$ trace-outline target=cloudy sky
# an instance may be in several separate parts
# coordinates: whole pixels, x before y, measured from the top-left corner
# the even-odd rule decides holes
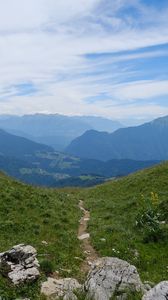
[[[0,0],[0,114],[26,114],[38,112],[49,113],[60,113],[70,115],[99,115],[124,120],[138,119],[148,120],[160,116],[168,114],[168,0],[26,0]]]

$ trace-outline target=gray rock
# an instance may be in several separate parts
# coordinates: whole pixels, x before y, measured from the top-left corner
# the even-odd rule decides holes
[[[126,299],[125,291],[128,290],[130,291],[145,292],[144,286],[143,285],[138,274],[137,270],[135,266],[131,265],[127,262],[117,258],[110,257],[106,257],[97,260],[93,265],[91,270],[88,275],[87,279],[85,283],[84,288],[87,293],[87,299],[102,300],[108,300],[119,292],[119,294],[123,294],[115,299]]]
[[[168,281],[163,281],[161,282],[149,291],[143,296],[142,300],[167,300],[168,298]]]
[[[20,244],[20,245],[15,246],[11,249],[10,250],[0,254],[0,271],[3,275],[8,276],[9,279],[16,285],[17,285],[26,281],[32,281],[36,280],[39,276],[39,264],[37,258],[36,259],[37,254],[36,249],[29,245]]]
[[[63,300],[78,300],[76,295],[72,292],[70,292],[66,293],[66,294],[63,298]]]
[[[58,279],[48,278],[48,280],[42,284],[41,290],[41,294],[45,295],[45,296],[55,300],[56,299],[60,299],[58,298],[63,297],[63,300],[77,300],[77,298],[73,292],[74,290],[78,290],[82,288],[82,287],[78,282],[77,280],[72,278]]]

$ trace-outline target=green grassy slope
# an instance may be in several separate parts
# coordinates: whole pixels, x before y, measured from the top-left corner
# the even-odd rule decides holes
[[[155,283],[168,278],[168,229],[167,225],[168,221],[168,162],[153,168],[138,172],[127,177],[92,188],[88,189],[58,189],[60,190],[36,188],[19,183],[0,173],[0,253],[8,249],[14,245],[21,243],[30,244],[36,248],[38,252],[38,258],[42,266],[50,263],[50,269],[59,271],[61,276],[73,276],[79,279],[83,277],[80,273],[80,260],[74,257],[82,258],[83,256],[77,236],[79,221],[81,214],[78,207],[79,200],[83,199],[87,208],[91,210],[91,219],[89,223],[89,230],[91,234],[91,240],[95,248],[101,256],[115,256],[129,261],[137,267],[143,280],[149,280]],[[29,297],[34,300],[42,300],[43,298],[39,296],[40,287],[40,283],[44,278],[46,274],[42,274],[40,280],[34,284],[21,286],[15,289],[4,277],[0,276],[0,296],[5,297],[9,300],[24,297]],[[154,232],[149,232],[148,227],[140,228],[136,226],[137,216],[141,216],[143,210],[151,206],[151,192],[155,193],[159,196],[154,197],[154,206],[156,222],[152,223],[152,227],[157,224],[159,228],[158,235],[154,227]],[[153,236],[157,237],[156,241],[152,240]],[[49,244],[45,245],[41,241],[45,241]]]
[[[79,267],[80,261],[76,260],[75,257],[81,257],[82,255],[77,237],[77,233],[80,215],[80,212],[77,206],[78,204],[78,199],[73,196],[73,190],[71,190],[71,195],[65,190],[58,190],[60,191],[35,188],[16,182],[0,173],[0,252],[10,249],[14,245],[21,243],[29,244],[33,246],[38,250],[38,260],[44,264],[44,260],[51,263],[53,270],[58,270],[62,276],[78,276],[79,272]],[[9,300],[26,296],[32,299],[41,299],[39,296],[39,290],[40,282],[35,283],[35,284],[14,289],[5,279],[0,276],[0,296]],[[49,245],[43,245],[42,241],[46,241]]]
[[[92,243],[101,256],[115,256],[128,261],[137,266],[143,280],[149,280],[154,282],[158,282],[168,278],[168,228],[166,223],[168,223],[168,162],[156,167],[139,172],[119,180],[112,182],[90,189],[82,191],[80,196],[85,200],[85,206],[91,210],[91,219],[89,225],[89,229],[91,233]],[[159,204],[154,208],[158,213],[157,218],[161,223],[158,224],[160,232],[149,232],[149,226],[142,228],[137,227],[136,222],[138,213],[141,216],[143,208],[150,206],[151,200],[151,192],[157,193],[159,198]],[[152,238],[154,234],[158,241],[154,242]]]

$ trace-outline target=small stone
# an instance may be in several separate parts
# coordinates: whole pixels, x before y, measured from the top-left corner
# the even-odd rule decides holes
[[[83,261],[83,259],[79,257],[74,257],[76,260]]]
[[[42,243],[42,244],[47,246],[49,244],[45,241],[40,242]]]
[[[82,240],[90,238],[90,234],[88,233],[84,233],[86,234],[81,234],[83,235],[77,237],[79,238],[77,239]]]
[[[73,270],[68,269],[60,268],[60,271],[65,272],[70,274],[72,271]]]
[[[92,251],[86,250],[88,251],[84,251],[84,255],[85,254],[89,255],[91,252]]]
[[[100,241],[105,242],[106,242],[106,239],[105,238],[101,238]]]

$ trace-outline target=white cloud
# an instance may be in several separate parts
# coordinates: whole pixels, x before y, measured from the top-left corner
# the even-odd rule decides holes
[[[105,0],[35,0],[5,0],[0,0],[0,80],[1,84],[0,105],[1,112],[26,113],[39,111],[60,112],[68,114],[86,114],[90,113],[104,115],[124,115],[133,114],[134,106],[130,112],[130,107],[120,106],[121,98],[126,105],[129,100],[147,99],[168,94],[167,81],[157,79],[153,80],[119,84],[119,78],[128,76],[132,70],[117,69],[116,62],[140,58],[147,58],[162,55],[166,51],[154,51],[132,54],[126,54],[108,59],[113,64],[110,76],[105,69],[103,74],[98,74],[104,64],[108,64],[108,60],[101,59],[93,62],[83,56],[89,53],[116,52],[130,50],[135,50],[145,47],[168,43],[168,22],[165,17],[166,11],[161,14],[153,9],[149,15],[149,9],[141,5],[139,0]],[[127,5],[134,5],[140,12],[140,23],[144,22],[145,27],[133,26],[133,19],[129,20],[118,16],[118,11]],[[30,82],[37,87],[38,94],[29,96],[16,96],[15,84]],[[92,97],[104,92],[111,96],[111,100],[104,100],[94,104],[88,104],[84,99],[88,97]],[[163,112],[161,106],[154,105],[150,108],[154,115],[157,108],[159,113]],[[141,115],[145,113],[145,106],[138,111]],[[96,72],[92,77],[87,75],[92,71]],[[109,84],[109,75],[112,80]],[[151,23],[147,28],[146,23]],[[110,103],[113,109],[109,109]],[[154,25],[157,19],[157,26]]]
[[[141,81],[124,84],[119,85],[115,88],[112,91],[113,96],[118,99],[127,100],[129,101],[141,99],[146,99],[155,98],[167,95],[168,97],[168,80],[163,80],[165,81]]]
[[[73,18],[79,15],[83,15],[82,16],[92,9],[94,5],[99,1],[95,0],[79,0],[81,1],[75,0],[42,0],[28,0],[30,1],[24,0],[0,0],[0,31],[13,31],[11,32],[27,30],[39,29],[48,24],[55,25],[69,21]]]

